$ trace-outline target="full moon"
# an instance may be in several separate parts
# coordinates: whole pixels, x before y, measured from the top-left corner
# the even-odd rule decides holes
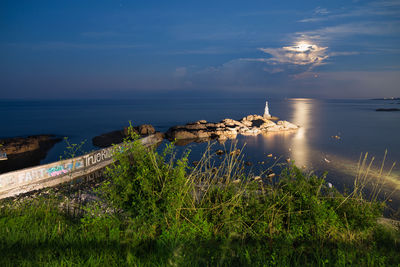
[[[312,48],[312,45],[308,43],[300,42],[302,43],[298,43],[296,47],[296,51],[301,52],[305,52],[311,49],[309,48]]]

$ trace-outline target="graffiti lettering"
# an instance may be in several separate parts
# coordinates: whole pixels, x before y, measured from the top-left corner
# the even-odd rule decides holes
[[[45,169],[37,169],[39,170],[34,170],[19,174],[18,179],[19,183],[21,183],[31,181],[35,179],[38,179],[44,177],[46,172],[45,173]]]
[[[112,148],[107,148],[109,149],[104,149],[98,152],[88,155],[84,156],[86,164],[84,165],[89,166],[95,164],[110,158],[112,157]]]
[[[51,176],[56,176],[67,173],[73,170],[83,167],[83,165],[81,161],[77,161],[63,165],[60,165],[47,169],[47,173]]]

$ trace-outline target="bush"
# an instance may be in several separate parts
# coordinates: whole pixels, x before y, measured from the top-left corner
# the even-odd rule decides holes
[[[115,148],[115,163],[106,170],[107,179],[98,192],[102,200],[86,205],[83,218],[76,218],[60,208],[60,201],[55,198],[27,200],[16,202],[3,203],[0,212],[0,261],[6,266],[16,262],[22,265],[83,265],[175,265],[179,266],[230,265],[244,266],[279,265],[395,265],[400,263],[399,230],[389,230],[376,222],[382,215],[382,204],[376,201],[368,201],[358,193],[345,196],[327,185],[324,178],[303,173],[296,166],[290,165],[282,171],[278,181],[257,178],[251,174],[244,172],[241,153],[227,153],[224,159],[217,164],[209,147],[196,167],[188,167],[188,151],[178,158],[173,144],[167,145],[163,152],[159,153],[153,148],[145,148],[132,133],[130,140],[125,140],[124,145]]]

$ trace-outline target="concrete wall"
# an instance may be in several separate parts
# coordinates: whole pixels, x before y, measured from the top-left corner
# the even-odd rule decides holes
[[[112,156],[114,147],[108,147],[79,157],[63,160],[56,162],[11,172],[0,175],[0,199],[13,196],[24,193],[43,188],[57,185],[66,182],[79,179],[87,179],[94,175],[98,175],[105,167],[113,162]],[[162,141],[162,137],[156,134],[141,139],[142,145],[149,146]]]

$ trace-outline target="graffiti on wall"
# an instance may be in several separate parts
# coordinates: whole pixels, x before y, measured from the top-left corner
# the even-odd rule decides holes
[[[83,166],[83,161],[81,160],[76,160],[74,162],[62,165],[58,165],[47,169],[47,171],[48,175],[53,176],[51,177],[60,175],[65,174],[71,171],[82,168]]]
[[[65,163],[59,162],[54,163],[49,166],[41,168],[34,168],[26,170],[11,174],[0,175],[0,188],[2,187],[29,182],[49,177],[54,177],[66,174],[72,174],[74,170],[79,170],[85,167],[91,166],[112,158],[113,150],[114,148],[110,147],[73,159],[72,158],[72,162]]]
[[[101,162],[108,159],[112,158],[113,150],[113,148],[106,148],[88,155],[83,156],[85,160],[85,166],[87,167]]]

